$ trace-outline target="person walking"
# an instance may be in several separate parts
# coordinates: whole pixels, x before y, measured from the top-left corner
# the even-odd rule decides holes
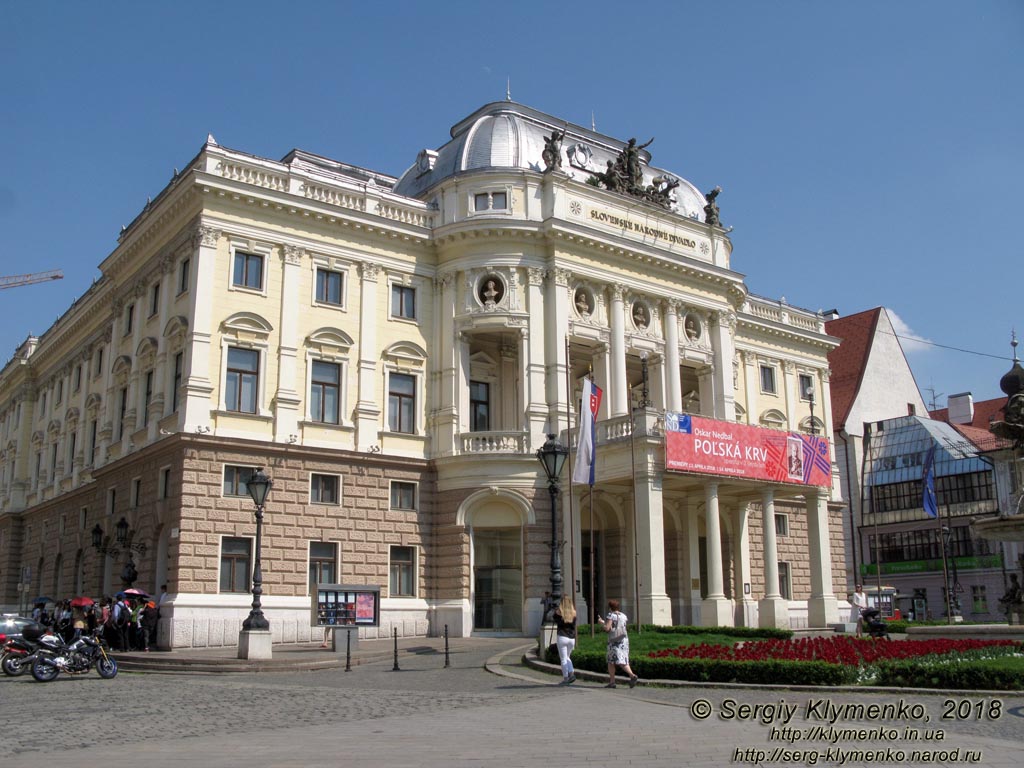
[[[562,684],[573,684],[576,680],[571,655],[576,643],[576,625],[577,615],[572,599],[569,595],[563,595],[558,606],[554,610],[553,616],[556,626],[556,638],[557,646],[563,678]]]
[[[139,640],[140,650],[147,652],[150,650],[151,645],[155,644],[158,618],[158,611],[156,603],[152,600],[144,602],[146,603],[139,613]]]
[[[597,617],[597,621],[608,636],[607,641],[607,655],[609,682],[605,688],[616,688],[616,668],[620,666],[629,677],[629,688],[635,687],[638,677],[632,670],[629,663],[629,643],[627,629],[628,617],[619,610],[619,601],[613,599],[608,601],[609,612],[606,618]]]
[[[861,584],[856,584],[854,592],[851,599],[851,611],[850,622],[856,624],[856,634],[858,637],[862,635],[862,615],[868,604],[866,595]]]

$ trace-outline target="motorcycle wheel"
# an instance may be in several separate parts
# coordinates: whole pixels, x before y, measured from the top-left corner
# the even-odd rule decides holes
[[[21,663],[25,657],[6,654],[0,663],[0,667],[5,674],[11,676],[19,676],[24,674],[29,671],[31,665]]]
[[[39,682],[48,682],[54,680],[60,672],[57,666],[52,663],[44,663],[48,661],[38,657],[33,664],[31,670],[32,675],[35,680]]]
[[[110,657],[105,658],[99,658],[96,662],[96,669],[101,678],[110,679],[116,676],[118,672],[118,669],[116,660]]]

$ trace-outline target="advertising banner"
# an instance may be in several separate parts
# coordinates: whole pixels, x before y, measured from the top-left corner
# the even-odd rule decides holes
[[[827,487],[831,486],[831,470],[827,438],[792,432],[788,432],[670,412],[666,416],[666,469],[812,486]]]

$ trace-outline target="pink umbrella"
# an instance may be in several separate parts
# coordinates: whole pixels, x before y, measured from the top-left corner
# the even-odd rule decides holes
[[[85,596],[79,596],[72,599],[70,603],[71,607],[79,607],[86,608],[92,606],[95,602],[92,598]]]

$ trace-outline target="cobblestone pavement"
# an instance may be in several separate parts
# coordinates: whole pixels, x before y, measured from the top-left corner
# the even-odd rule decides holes
[[[581,681],[570,687],[552,685],[559,679],[519,665],[524,639],[482,639],[453,653],[449,670],[443,667],[443,654],[427,650],[400,656],[401,671],[392,671],[392,660],[363,664],[346,673],[342,670],[219,675],[122,674],[108,682],[94,674],[39,684],[28,677],[0,679],[0,704],[3,708],[3,764],[6,768],[53,763],[95,766],[127,762],[147,765],[258,766],[358,765],[415,766],[535,766],[541,761],[559,766],[628,764],[685,766],[756,765],[861,765],[870,764],[1019,766],[1019,740],[1024,731],[1024,696],[978,696],[706,688],[603,688],[600,682]],[[850,704],[895,704],[891,719],[866,720],[854,712],[829,709]],[[873,734],[844,734],[827,728],[834,717],[836,728],[875,729]],[[850,750],[890,750],[888,755],[851,754]],[[482,668],[491,657],[502,674],[490,674]]]

